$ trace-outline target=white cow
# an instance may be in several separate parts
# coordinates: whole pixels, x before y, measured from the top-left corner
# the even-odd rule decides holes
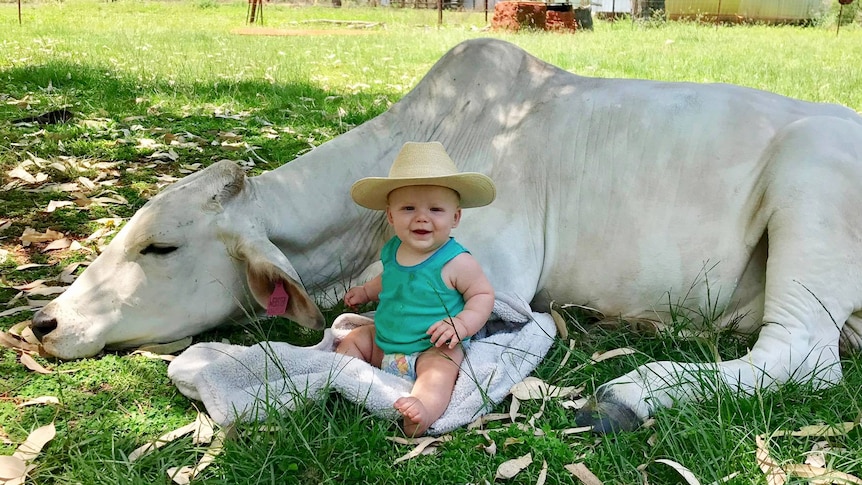
[[[497,181],[498,199],[489,207],[466,210],[456,235],[482,263],[498,292],[521,297],[540,310],[551,300],[581,304],[624,318],[666,319],[668,295],[689,293],[686,308],[722,308],[721,326],[735,320],[741,330],[761,332],[755,346],[742,358],[716,364],[650,363],[599,387],[593,414],[582,416],[599,428],[630,428],[663,405],[709,392],[709,373],[742,392],[791,380],[810,380],[825,386],[840,380],[839,340],[858,348],[862,338],[862,214],[862,117],[838,105],[809,103],[738,86],[584,78],[562,71],[501,40],[467,40],[447,53],[409,94],[385,113],[272,172],[248,179],[236,165],[221,162],[168,188],[145,205],[71,287],[34,317],[32,327],[49,353],[65,359],[93,356],[104,347],[170,340],[201,332],[248,313],[259,313],[278,279],[285,281],[291,296],[286,315],[302,325],[319,329],[325,324],[310,295],[337,294],[377,258],[380,247],[391,234],[382,213],[362,209],[349,199],[349,186],[362,176],[384,176],[403,142],[441,140],[461,169],[485,173]],[[707,285],[702,273],[710,265]]]

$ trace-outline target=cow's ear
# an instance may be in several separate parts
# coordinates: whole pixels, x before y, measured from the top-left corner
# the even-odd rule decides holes
[[[285,317],[298,323],[303,326],[314,329],[322,329],[325,325],[324,317],[301,283],[298,275],[285,256],[268,240],[262,239],[244,241],[239,244],[237,255],[244,260],[248,285],[253,297],[258,304],[265,308],[274,309],[273,314]],[[286,302],[277,301],[285,297],[273,293],[280,286],[286,294]]]

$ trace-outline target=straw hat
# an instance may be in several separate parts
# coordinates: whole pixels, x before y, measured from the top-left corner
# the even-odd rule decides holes
[[[384,210],[387,206],[389,193],[398,188],[407,186],[426,185],[440,186],[453,189],[459,194],[461,207],[466,208],[488,205],[494,200],[496,192],[493,181],[483,174],[472,172],[459,172],[454,163],[445,150],[442,144],[438,142],[421,143],[415,142],[406,142],[392,164],[388,177],[366,177],[354,183],[351,189],[351,196],[356,203],[369,209]]]

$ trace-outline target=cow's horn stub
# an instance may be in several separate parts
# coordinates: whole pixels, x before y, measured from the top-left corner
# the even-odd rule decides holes
[[[240,166],[232,162],[220,162],[219,167],[222,171],[221,175],[225,178],[225,183],[217,196],[216,200],[220,203],[233,197],[240,193],[244,186],[245,178],[245,172]]]

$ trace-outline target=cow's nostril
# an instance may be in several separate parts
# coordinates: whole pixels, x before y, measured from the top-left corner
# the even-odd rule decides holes
[[[30,327],[34,335],[41,341],[48,334],[57,328],[57,322],[56,318],[51,317],[39,312],[33,319]]]

